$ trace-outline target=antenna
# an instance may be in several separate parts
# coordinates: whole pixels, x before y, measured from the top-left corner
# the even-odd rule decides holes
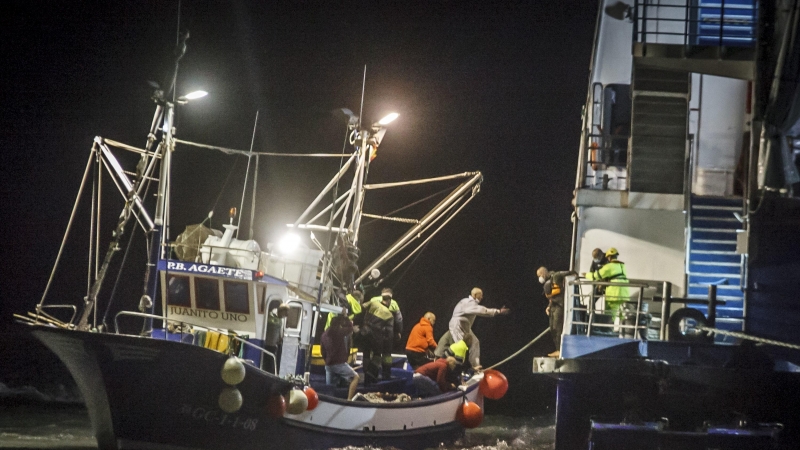
[[[240,211],[243,211],[243,207],[246,189],[247,184],[249,176],[250,166],[252,158],[253,149],[257,126],[259,111],[256,112],[254,127],[251,140],[250,151],[250,155],[248,155],[248,161],[246,170],[246,174],[244,183],[242,196],[240,204]],[[241,212],[237,224],[236,237],[238,240],[239,229],[241,222]],[[252,222],[253,212],[251,207],[251,218],[250,233],[252,238]],[[254,184],[253,198],[255,195],[255,182]]]
[[[358,127],[360,130],[361,126],[361,119],[363,115],[363,107],[364,103],[365,87],[366,73],[367,67],[365,63],[362,82],[361,104],[360,106],[359,119]]]

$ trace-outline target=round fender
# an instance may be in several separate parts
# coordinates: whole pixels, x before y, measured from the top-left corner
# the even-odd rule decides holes
[[[277,419],[283,417],[286,411],[286,402],[284,396],[278,394],[274,394],[269,397],[268,402],[266,406],[268,416],[274,419]]]
[[[479,426],[483,418],[483,411],[476,403],[466,400],[457,408],[456,418],[459,423],[466,428],[475,428]]]
[[[289,399],[286,411],[287,412],[294,415],[301,414],[307,410],[308,404],[308,398],[302,390],[298,389],[294,389],[289,392]]]
[[[237,411],[242,407],[243,399],[241,392],[235,387],[228,386],[224,388],[219,395],[218,402],[220,409],[229,414]]]
[[[306,396],[308,401],[307,405],[307,410],[311,411],[315,409],[319,403],[319,399],[318,395],[314,389],[309,386],[304,387],[304,392]]]
[[[708,332],[700,331],[694,328],[696,325],[703,326],[707,326],[708,322],[703,313],[696,309],[690,308],[682,308],[675,311],[670,315],[668,323],[668,340],[682,342],[706,342],[710,340]]]
[[[245,377],[246,371],[244,365],[240,359],[236,357],[230,357],[225,362],[221,370],[221,377],[226,384],[233,386],[242,382]]]
[[[508,387],[508,382],[505,376],[497,370],[490,369],[485,371],[484,372],[484,376],[480,383],[479,388],[480,392],[484,397],[492,399],[499,399],[503,397],[507,391]]]

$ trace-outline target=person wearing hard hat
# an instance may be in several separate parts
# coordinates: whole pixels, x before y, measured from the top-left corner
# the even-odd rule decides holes
[[[548,301],[548,305],[545,311],[549,318],[549,325],[551,334],[556,350],[547,355],[551,357],[560,357],[560,350],[561,336],[563,332],[564,322],[564,301],[565,277],[578,274],[572,271],[562,272],[552,272],[542,265],[537,271],[538,280],[544,287],[544,294]]]
[[[586,273],[586,278],[590,280],[596,280],[624,284],[629,283],[626,272],[625,264],[617,259],[619,255],[617,249],[612,247],[607,250],[605,255],[608,260],[607,263],[595,271]],[[619,311],[622,305],[630,299],[630,289],[626,286],[615,286],[611,285],[606,287],[605,294],[605,311],[616,318],[619,316]]]

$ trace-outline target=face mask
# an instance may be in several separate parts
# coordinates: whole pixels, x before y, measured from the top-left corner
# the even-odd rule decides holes
[[[594,259],[592,260],[596,263],[600,263],[601,261],[601,259]]]
[[[382,297],[384,301],[388,301],[387,302],[391,300],[391,295],[383,295]]]
[[[542,284],[546,283],[544,282],[546,281],[544,277],[540,276],[541,277],[538,277],[539,282]]]

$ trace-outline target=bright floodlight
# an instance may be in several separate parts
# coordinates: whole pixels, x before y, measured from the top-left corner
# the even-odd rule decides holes
[[[396,119],[399,115],[399,114],[394,112],[387,115],[378,122],[379,125],[386,125],[390,123]]]
[[[292,252],[296,249],[300,242],[300,236],[294,233],[290,233],[283,236],[283,238],[279,241],[278,246],[279,251],[284,254],[288,254]]]
[[[197,90],[199,91],[194,91],[184,96],[187,100],[191,100],[198,99],[204,97],[208,95],[208,92],[201,90]]]

